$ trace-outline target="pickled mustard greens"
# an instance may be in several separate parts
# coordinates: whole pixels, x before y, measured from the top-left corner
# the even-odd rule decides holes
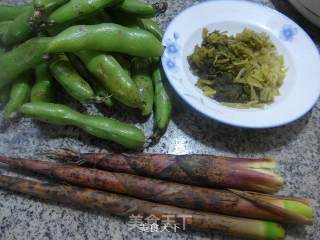
[[[266,33],[257,33],[249,29],[244,29],[243,32],[239,33],[234,36],[229,36],[226,32],[216,31],[209,33],[207,29],[203,29],[203,41],[201,46],[196,46],[193,53],[187,58],[193,73],[200,78],[195,85],[200,88],[206,96],[210,97],[229,106],[242,108],[259,107],[272,103],[276,96],[280,95],[279,88],[281,87],[287,71],[284,61],[283,56],[279,55],[275,47]]]

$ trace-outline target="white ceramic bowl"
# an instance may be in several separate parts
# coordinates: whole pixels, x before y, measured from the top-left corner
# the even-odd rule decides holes
[[[318,50],[308,35],[298,25],[288,18],[275,10],[246,1],[218,0],[205,2],[191,7],[182,12],[171,22],[164,35],[163,43],[166,47],[162,60],[163,67],[169,81],[177,93],[189,104],[200,112],[215,120],[231,125],[248,128],[268,128],[283,125],[298,119],[309,111],[316,102],[320,94],[320,60]],[[228,31],[231,35],[240,32],[246,27],[259,32],[267,32],[279,53],[284,56],[288,72],[280,90],[281,94],[274,103],[261,109],[239,109],[228,107],[204,95],[200,89],[195,86],[197,79],[190,70],[187,58],[193,51],[195,46],[201,43],[202,39],[201,33],[204,26],[210,31],[217,30]]]

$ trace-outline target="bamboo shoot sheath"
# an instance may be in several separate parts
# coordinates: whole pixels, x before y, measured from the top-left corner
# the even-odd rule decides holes
[[[250,238],[274,240],[283,239],[285,233],[283,228],[279,225],[272,222],[219,215],[205,212],[195,211],[153,203],[133,198],[86,188],[56,184],[50,184],[27,180],[15,177],[0,175],[0,187],[8,190],[26,194],[39,198],[57,201],[63,203],[67,203],[79,205],[88,208],[101,210],[108,213],[123,217],[128,217],[134,214],[144,216],[154,215],[161,219],[163,215],[169,214],[176,217],[172,220],[181,221],[175,216],[184,215],[192,216],[192,223],[189,227],[194,230],[209,231],[215,230],[220,231],[237,236],[250,237]]]
[[[312,224],[312,209],[306,199],[290,198],[238,191],[237,192],[226,190],[200,187],[170,182],[123,173],[117,173],[75,166],[76,165],[63,164],[47,161],[32,160],[19,158],[12,158],[0,156],[0,162],[7,164],[12,167],[31,171],[49,176],[71,184],[104,190],[110,192],[123,194],[142,199],[179,207],[186,207],[191,209],[219,213],[228,215],[290,223],[308,224]],[[296,207],[287,208],[288,205]]]
[[[153,154],[124,154],[102,153],[78,153],[68,150],[61,150],[51,154],[56,158],[67,161],[71,161],[87,163],[95,167],[116,172],[122,172],[183,183],[209,187],[233,188],[234,189],[263,192],[277,192],[282,186],[284,182],[283,179],[272,171],[276,166],[276,162],[271,159],[256,159],[238,158],[220,157],[209,155],[183,155]]]

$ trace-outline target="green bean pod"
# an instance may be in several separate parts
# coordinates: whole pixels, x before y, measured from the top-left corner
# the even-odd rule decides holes
[[[123,104],[130,107],[144,109],[144,103],[138,90],[137,87],[132,79],[116,60],[113,56],[97,52],[85,51],[81,51],[76,53],[76,54],[82,61],[90,72],[100,81],[101,85],[111,93],[114,98]]]
[[[2,37],[7,33],[9,25],[13,22],[11,21],[4,21],[0,22],[0,39],[2,43]]]
[[[132,61],[132,65],[133,79],[136,84],[141,95],[145,103],[144,107],[142,110],[142,115],[144,116],[148,116],[152,113],[153,109],[154,95],[154,90],[152,78],[151,78],[149,73],[150,71],[150,63],[149,59],[143,59],[137,58]]]
[[[6,50],[4,48],[0,47],[0,57],[5,54]]]
[[[158,57],[162,55],[164,49],[160,41],[152,34],[147,31],[140,29],[133,29],[110,23],[102,23],[104,24],[92,25],[83,25],[70,27],[59,34],[49,43],[49,52],[77,52],[83,50],[95,50],[102,51],[117,52],[135,56],[146,57]]]
[[[166,2],[160,2],[153,4],[149,4],[139,0],[124,0],[123,3],[117,6],[116,9],[123,12],[128,13],[133,16],[147,18],[151,18],[157,15],[158,14],[163,13],[167,10],[167,6]]]
[[[67,55],[70,61],[73,66],[82,77],[87,81],[91,83],[91,82],[95,82],[93,80],[94,78],[89,72],[84,65],[78,56],[72,53],[67,54]]]
[[[72,97],[82,103],[87,103],[95,99],[94,93],[91,87],[78,73],[74,68],[65,54],[57,54],[50,63],[50,68],[51,72],[56,80],[60,83],[67,93]]]
[[[10,85],[6,85],[1,88],[0,89],[0,104],[2,104],[8,100],[11,87]],[[5,54],[6,50],[4,48],[0,47],[0,57]]]
[[[3,35],[2,40],[3,44],[7,45],[11,45],[19,43],[24,41],[33,36],[33,30],[30,21],[33,15],[34,10],[32,6],[29,6],[25,11],[14,19],[9,25],[6,33]]]
[[[33,5],[36,11],[39,11],[39,14],[46,14],[50,13],[58,8],[63,5],[67,3],[70,0],[33,0]]]
[[[37,31],[44,29],[47,30],[47,28],[52,24],[49,24],[48,20],[48,16],[55,10],[61,6],[67,3],[69,0],[33,0],[33,4],[34,10],[33,15],[30,20],[30,23],[33,28]]]
[[[88,71],[83,64],[79,58],[75,55],[71,53],[67,55],[70,61],[74,67],[83,78],[87,81],[88,81],[92,88],[94,92],[97,99],[97,103],[102,103],[108,107],[113,107],[114,103],[114,99],[112,97],[103,86],[99,83],[97,81]]]
[[[144,107],[142,111],[142,115],[144,116],[148,116],[152,113],[153,107],[154,96],[152,79],[151,78],[147,73],[141,73],[133,76],[133,80],[134,80],[136,84],[145,103]]]
[[[49,70],[47,63],[43,63],[36,67],[35,71],[36,75],[36,82],[32,88],[31,93],[31,102],[53,102],[54,98],[54,89],[53,78],[50,73]]]
[[[0,56],[0,90],[4,86],[9,83],[16,78],[22,73],[29,69],[33,68],[39,64],[44,60],[47,49],[48,42],[50,41],[50,38],[42,37],[34,38],[5,53],[3,56]]]
[[[125,12],[117,11],[113,11],[110,13],[114,22],[129,28],[142,29],[143,29],[153,34],[157,39],[161,41],[163,37],[163,33],[160,27],[156,22],[151,19],[147,18],[139,18],[131,15]]]
[[[32,80],[29,74],[22,74],[16,81],[12,86],[10,93],[9,100],[4,109],[4,113],[3,115],[5,119],[10,119],[15,117],[19,109],[24,103],[28,101],[30,97],[31,87],[31,80]]]
[[[66,29],[72,26],[77,25],[93,25],[98,24],[102,22],[106,22],[108,21],[108,17],[104,12],[103,10],[96,12],[91,14],[79,17],[76,19],[66,22],[59,24],[55,24],[51,25],[46,28],[46,31],[52,36],[56,35],[60,33]]]
[[[114,11],[109,11],[112,18],[112,21],[117,24],[130,28],[142,29],[143,26],[141,21],[140,19],[125,12],[120,11],[116,10],[112,10]]]
[[[38,120],[54,124],[76,126],[82,129],[88,133],[102,139],[113,141],[127,148],[136,149],[142,148],[145,142],[145,138],[144,133],[133,125],[127,124],[100,116],[93,116],[82,114],[73,110],[66,106],[58,104],[38,102],[36,103],[25,103],[20,109],[22,113],[32,118],[38,119]]]
[[[0,5],[0,21],[4,21],[13,20],[18,16],[20,15],[28,9],[29,9],[30,5],[31,4],[24,4],[22,5]]]
[[[91,13],[96,12],[97,10],[112,6],[121,2],[123,0],[89,0],[91,1],[85,0],[70,0],[70,1],[59,8],[50,14],[48,18],[49,22],[54,23],[63,23],[77,18],[81,16],[87,15]]]
[[[161,41],[163,37],[163,33],[160,27],[156,22],[151,19],[143,18],[145,19],[141,19],[142,24],[144,29],[150,32],[155,36]]]
[[[11,85],[7,85],[2,89],[0,91],[0,105],[2,106],[7,103],[10,97],[10,95]]]
[[[113,53],[112,55],[121,66],[124,71],[131,77],[131,59],[127,58],[129,57],[122,54]]]
[[[155,110],[154,113],[155,119],[156,137],[160,137],[156,135],[158,135],[163,133],[166,129],[170,120],[172,109],[172,105],[171,100],[168,94],[167,93],[162,81],[161,73],[159,69],[158,69],[156,70],[155,70],[152,77],[153,79],[155,93],[154,106]]]

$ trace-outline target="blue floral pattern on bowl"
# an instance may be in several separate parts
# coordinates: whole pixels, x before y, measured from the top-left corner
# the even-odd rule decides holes
[[[166,59],[165,62],[166,67],[170,70],[172,71],[176,69],[176,63],[171,59]]]
[[[171,55],[178,54],[178,52],[179,52],[177,47],[174,43],[170,43],[165,47],[167,48],[167,52]]]
[[[285,24],[282,28],[280,34],[280,38],[285,41],[289,41],[289,42],[293,41],[298,32],[298,28],[288,24]]]
[[[180,55],[180,47],[178,43],[179,35],[176,31],[173,35],[173,37],[171,38],[166,39],[164,43],[166,48],[163,56],[164,62],[164,67],[170,71],[171,72],[177,72],[178,68],[177,63],[176,65],[176,60]]]

